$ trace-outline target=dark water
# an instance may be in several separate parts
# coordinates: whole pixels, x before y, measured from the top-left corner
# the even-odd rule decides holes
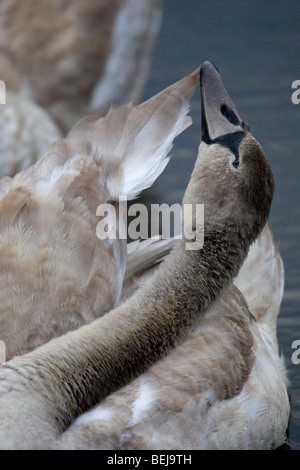
[[[299,267],[300,253],[300,128],[300,105],[294,105],[291,100],[292,90],[291,85],[294,80],[300,80],[300,4],[298,0],[275,1],[267,0],[255,0],[250,2],[211,0],[165,0],[165,9],[160,37],[155,52],[149,81],[144,94],[145,99],[191,72],[204,60],[210,60],[219,67],[225,84],[243,120],[249,123],[252,133],[262,144],[271,164],[276,182],[276,192],[269,221],[275,240],[278,244],[285,264],[285,292],[278,323],[278,334],[280,347],[285,357],[290,380],[291,416],[289,430],[289,444],[291,449],[300,449],[300,366],[292,363],[291,356],[294,351],[291,347],[293,340],[300,340],[300,271]],[[166,203],[180,202],[194,164],[200,137],[200,97],[196,94],[193,99],[191,113],[194,123],[184,134],[176,139],[172,159],[164,173],[146,196],[151,202]]]

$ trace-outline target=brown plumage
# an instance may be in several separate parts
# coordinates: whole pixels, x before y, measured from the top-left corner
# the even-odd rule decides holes
[[[242,292],[233,285],[221,295],[182,344],[125,387],[111,394],[88,412],[80,416],[56,443],[57,448],[84,449],[169,449],[175,450],[192,449],[266,449],[279,447],[285,441],[289,414],[289,403],[286,389],[284,364],[278,352],[277,340],[274,334],[282,293],[283,274],[281,257],[273,243],[270,229],[266,226],[256,242],[252,246],[235,282],[241,286]],[[130,268],[125,283],[125,296],[138,290],[150,280],[157,268],[156,262],[170,250],[176,247],[178,240],[163,240],[130,244],[128,256]],[[142,262],[142,252],[146,261],[144,269]],[[151,259],[154,263],[147,268]],[[137,271],[133,277],[134,266]],[[247,302],[241,293],[247,296]]]
[[[97,232],[98,221],[97,209],[102,203],[114,202],[117,209],[120,196],[133,199],[144,189],[151,186],[168,162],[173,139],[191,123],[188,113],[190,99],[199,80],[199,70],[196,71],[139,106],[125,105],[117,109],[111,109],[105,118],[90,116],[85,117],[72,129],[67,138],[54,143],[36,164],[17,174],[13,179],[6,177],[0,180],[0,259],[0,322],[1,340],[6,341],[7,359],[29,351],[53,338],[88,323],[114,307],[119,302],[126,262],[126,239],[99,239]]]
[[[0,386],[0,432],[2,448],[39,448],[56,446],[57,434],[61,432],[73,421],[76,416],[136,377],[182,342],[197,326],[214,301],[230,284],[247,256],[248,249],[265,225],[269,213],[273,190],[273,177],[263,151],[240,120],[238,114],[234,114],[236,119],[231,134],[238,132],[240,138],[234,154],[231,147],[232,135],[225,139],[212,141],[205,135],[206,142],[201,142],[194,171],[184,197],[184,203],[205,204],[206,216],[204,231],[205,241],[202,249],[185,250],[186,240],[182,240],[161,265],[149,283],[123,304],[92,323],[53,341],[24,356],[15,358],[2,367]],[[229,399],[240,391],[250,375],[254,362],[251,352],[252,334],[248,328],[252,321],[247,312],[246,304],[232,291],[227,300],[230,312],[233,304],[238,304],[243,314],[238,322],[229,318],[229,323],[235,332],[241,331],[235,350],[244,352],[231,357],[237,366],[227,387],[223,388],[222,398]],[[202,89],[208,77],[217,78],[215,94],[228,102],[229,98],[224,89],[218,74],[210,64],[205,63],[202,67]],[[230,121],[223,115],[219,131],[226,130]],[[251,196],[260,191],[260,206],[257,199]],[[239,165],[233,165],[237,158],[238,151]],[[220,106],[213,110],[219,114]],[[258,178],[251,178],[255,172]]]

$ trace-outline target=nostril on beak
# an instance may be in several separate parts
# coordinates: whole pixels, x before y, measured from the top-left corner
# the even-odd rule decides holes
[[[227,104],[223,103],[220,107],[221,114],[231,123],[234,125],[238,125],[239,123],[239,121],[237,117],[230,107]]]

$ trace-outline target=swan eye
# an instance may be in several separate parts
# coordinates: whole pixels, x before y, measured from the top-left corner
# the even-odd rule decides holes
[[[239,164],[239,160],[237,159],[235,159],[232,163],[232,165],[235,169],[238,168]]]

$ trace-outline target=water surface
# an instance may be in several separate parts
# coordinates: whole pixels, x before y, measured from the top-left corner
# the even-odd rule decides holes
[[[300,251],[300,216],[299,212],[300,194],[300,105],[294,105],[291,100],[292,90],[291,85],[294,80],[300,80],[300,33],[299,22],[300,4],[298,0],[268,1],[254,0],[250,2],[211,0],[165,0],[165,9],[160,37],[155,50],[150,76],[144,95],[147,98],[192,71],[205,59],[214,62],[220,70],[225,84],[243,120],[249,123],[252,133],[262,144],[271,164],[275,178],[276,190],[269,222],[276,242],[279,246],[285,267],[285,292],[278,322],[278,333],[280,348],[285,357],[290,380],[291,419],[289,429],[289,444],[291,449],[300,449],[300,365],[293,364],[291,358],[294,351],[291,347],[293,340],[300,340],[300,271],[299,267]],[[171,161],[155,185],[146,195],[146,199],[154,203],[169,203],[180,202],[194,164],[201,133],[200,124],[200,98],[197,92],[192,101],[191,113],[194,125],[176,139]]]

